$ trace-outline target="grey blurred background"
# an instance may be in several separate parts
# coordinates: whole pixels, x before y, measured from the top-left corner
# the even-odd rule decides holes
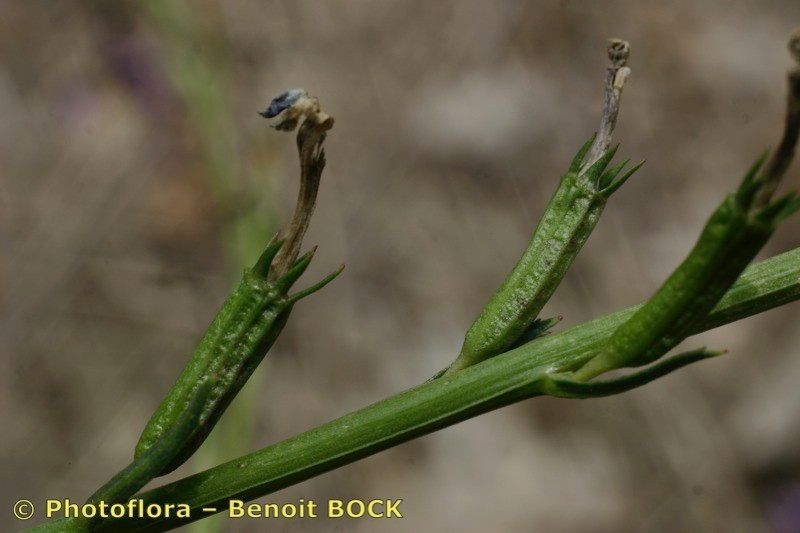
[[[418,383],[454,358],[466,328],[522,251],[557,178],[599,121],[607,37],[623,37],[632,43],[631,71],[617,132],[622,154],[648,163],[610,202],[601,223],[545,311],[567,326],[645,299],[688,250],[709,212],[762,150],[777,143],[782,125],[788,35],[800,22],[799,2],[661,1],[226,1],[187,2],[0,2],[0,351],[0,415],[5,429],[0,444],[1,530],[18,529],[9,508],[17,498],[82,500],[128,461],[141,428],[174,379],[240,270],[289,214],[298,187],[294,138],[268,128],[256,112],[286,87],[306,86],[338,121],[327,142],[328,157],[317,212],[305,243],[321,245],[305,283],[345,262],[348,269],[335,283],[297,306],[288,325],[217,440],[170,479],[275,442]],[[480,417],[261,499],[272,502],[335,498],[403,498],[403,521],[216,521],[196,531],[578,531],[800,531],[800,333],[794,304],[690,340],[688,344],[728,348],[730,353],[622,396],[585,402],[539,398]],[[764,256],[799,246],[797,218],[781,227]],[[799,165],[787,178],[797,188]]]

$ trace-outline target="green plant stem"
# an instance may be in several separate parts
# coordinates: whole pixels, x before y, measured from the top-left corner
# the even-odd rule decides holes
[[[226,510],[226,501],[233,499],[250,500],[276,491],[412,439],[537,394],[537,385],[544,373],[572,370],[592,357],[619,325],[631,317],[639,305],[573,327],[565,331],[541,338],[452,375],[428,382],[284,441],[208,470],[138,495],[146,503],[187,503],[193,510],[191,518],[147,518],[125,521],[109,520],[98,525],[100,531],[162,531],[208,516],[199,509],[212,506],[219,512]],[[749,267],[694,334],[800,299],[800,247]]]

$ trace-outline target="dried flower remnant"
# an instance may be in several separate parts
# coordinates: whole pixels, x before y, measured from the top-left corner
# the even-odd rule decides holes
[[[300,184],[296,205],[290,224],[281,236],[285,243],[270,267],[269,278],[273,279],[283,274],[297,258],[314,210],[322,172],[326,163],[324,150],[322,146],[329,130],[333,127],[334,119],[322,110],[318,99],[302,88],[288,90],[272,100],[266,110],[260,113],[264,118],[277,118],[278,122],[273,127],[281,131],[293,131],[302,118],[303,122],[297,134],[297,144],[301,169]]]
[[[262,117],[269,119],[278,117],[281,119],[273,127],[282,131],[292,131],[296,128],[300,118],[304,117],[328,131],[333,125],[333,118],[322,111],[318,99],[308,93],[305,89],[295,88],[286,91],[272,100],[265,111],[259,112]]]
[[[605,84],[603,109],[599,131],[586,158],[586,166],[590,166],[598,160],[611,144],[619,112],[621,95],[627,79],[632,71],[627,65],[630,55],[630,46],[628,42],[617,38],[611,38],[608,43],[608,55],[610,63],[607,69]]]

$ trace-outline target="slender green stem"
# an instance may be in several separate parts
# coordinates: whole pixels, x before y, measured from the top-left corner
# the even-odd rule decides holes
[[[536,395],[543,374],[571,370],[587,361],[621,323],[630,318],[639,306],[635,306],[576,326],[562,332],[541,338],[452,375],[428,382],[299,435],[216,467],[138,495],[146,503],[187,503],[193,510],[191,518],[147,518],[125,521],[106,521],[98,526],[101,531],[162,531],[208,516],[200,508],[212,507],[221,512],[226,510],[226,502],[231,499],[249,500],[268,494],[407,441],[461,421]],[[800,299],[800,248],[749,267],[702,325],[692,332],[697,333]]]

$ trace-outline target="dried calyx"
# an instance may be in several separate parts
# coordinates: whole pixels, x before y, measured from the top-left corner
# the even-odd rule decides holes
[[[608,41],[607,51],[610,62],[606,72],[603,109],[599,131],[587,155],[584,168],[591,167],[608,149],[611,143],[619,111],[621,94],[625,83],[631,71],[627,64],[630,54],[630,46],[628,42],[621,39],[613,38]]]
[[[315,206],[321,175],[325,165],[325,155],[322,147],[327,131],[333,127],[334,119],[322,110],[318,99],[310,94],[304,89],[297,88],[288,90],[272,100],[266,110],[260,113],[265,118],[278,120],[272,127],[281,131],[293,131],[302,120],[297,135],[297,142],[301,171],[301,176],[297,202],[290,224],[281,234],[284,244],[270,266],[268,275],[269,279],[275,279],[284,274],[297,258]]]

